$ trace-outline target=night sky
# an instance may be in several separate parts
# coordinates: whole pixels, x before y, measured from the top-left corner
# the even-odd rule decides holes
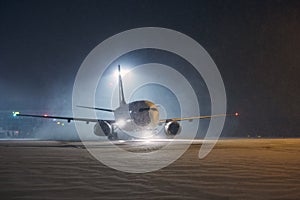
[[[299,93],[300,57],[300,1],[221,1],[146,1],[140,0],[134,1],[9,1],[1,0],[0,5],[0,108],[2,112],[17,110],[36,112],[62,110],[71,111],[72,89],[76,74],[83,60],[94,47],[110,36],[129,29],[149,26],[170,28],[183,33],[191,37],[201,44],[211,56],[218,67],[223,78],[227,94],[228,106],[228,112],[238,111],[241,115],[238,120],[227,120],[223,136],[242,136],[253,135],[291,137],[300,136],[300,97]]]

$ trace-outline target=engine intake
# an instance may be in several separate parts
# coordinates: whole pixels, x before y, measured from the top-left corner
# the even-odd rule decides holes
[[[99,122],[95,124],[94,129],[94,134],[98,136],[106,136],[111,135],[113,130],[112,129],[111,123],[110,125],[108,122],[104,121],[100,120],[102,121],[99,121]]]
[[[176,121],[169,121],[171,122],[167,122],[165,126],[165,132],[167,135],[174,136],[180,133],[182,128],[181,128],[180,124]]]

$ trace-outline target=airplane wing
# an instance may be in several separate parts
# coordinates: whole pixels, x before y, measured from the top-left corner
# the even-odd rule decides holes
[[[103,111],[110,112],[115,112],[115,110],[103,108],[94,107],[84,106],[80,106],[78,105],[77,107],[85,108],[90,109]]]
[[[83,121],[87,123],[92,122],[98,122],[100,120],[106,121],[110,123],[114,123],[114,120],[97,119],[87,118],[79,118],[69,117],[55,116],[45,115],[47,114],[43,115],[38,115],[26,114],[22,114],[18,112],[15,112],[14,111],[13,116],[17,116],[32,117],[42,118],[57,119],[67,120],[68,122],[75,121]]]
[[[166,123],[170,121],[187,121],[185,120],[191,121],[195,119],[205,119],[209,118],[222,117],[232,116],[236,116],[236,117],[240,115],[237,113],[233,113],[235,114],[220,114],[214,115],[198,116],[189,117],[179,118],[175,118],[163,119],[159,120],[159,123]]]

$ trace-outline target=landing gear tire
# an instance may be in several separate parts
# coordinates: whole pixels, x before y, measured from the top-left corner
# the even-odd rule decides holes
[[[111,142],[112,141],[118,140],[118,136],[117,133],[113,133],[109,135],[108,134],[108,138]]]

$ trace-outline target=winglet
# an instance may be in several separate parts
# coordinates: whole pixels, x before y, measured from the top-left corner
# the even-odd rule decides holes
[[[15,117],[19,115],[21,113],[19,112],[13,112],[13,117]]]

